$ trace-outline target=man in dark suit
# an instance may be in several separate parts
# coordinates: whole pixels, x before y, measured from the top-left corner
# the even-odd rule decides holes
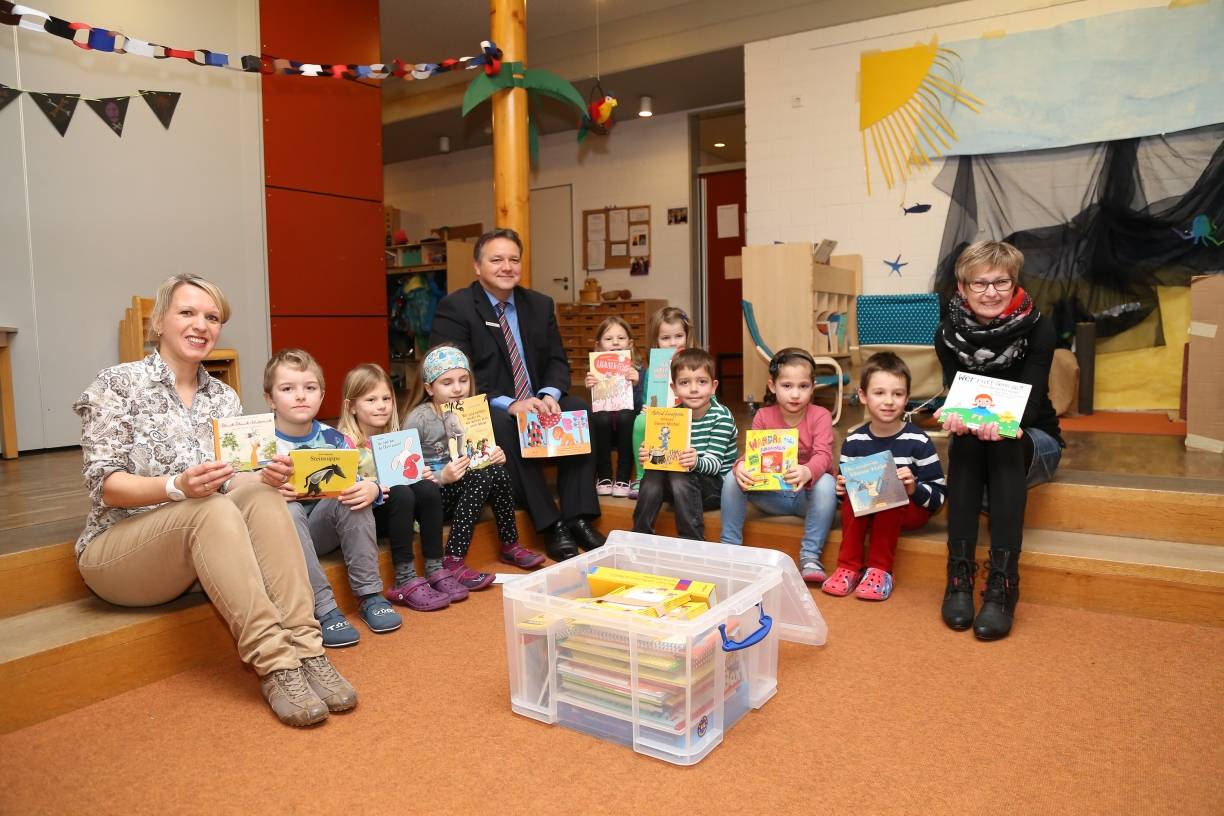
[[[591,526],[590,519],[600,515],[593,454],[557,457],[559,511],[544,480],[541,461],[521,459],[515,415],[528,411],[550,414],[566,410],[589,410],[587,403],[566,393],[572,377],[557,325],[552,298],[520,286],[522,242],[515,230],[497,229],[481,235],[474,247],[475,284],[446,296],[438,305],[432,326],[431,345],[448,342],[464,350],[471,364],[477,392],[488,395],[496,442],[506,452],[506,463],[520,501],[524,504],[537,530],[552,536],[546,552],[557,561],[577,556],[579,548],[592,549],[605,543],[602,535]]]

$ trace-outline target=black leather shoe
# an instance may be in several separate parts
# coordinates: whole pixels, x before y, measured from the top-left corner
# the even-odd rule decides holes
[[[589,522],[581,518],[569,520],[568,526],[578,546],[583,550],[591,550],[602,546],[605,542],[605,536],[592,527]]]
[[[578,556],[579,552],[578,546],[566,524],[562,521],[557,521],[550,530],[552,541],[546,545],[546,553],[551,560],[559,562]]]

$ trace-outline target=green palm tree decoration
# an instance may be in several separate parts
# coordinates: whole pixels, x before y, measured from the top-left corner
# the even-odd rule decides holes
[[[464,95],[462,114],[466,115],[498,91],[517,87],[526,89],[530,99],[537,94],[543,94],[573,105],[580,115],[585,113],[586,106],[582,97],[571,83],[553,73],[540,69],[526,69],[522,62],[505,62],[498,73],[491,76],[481,71],[469,85]],[[528,125],[530,158],[533,166],[536,162],[539,148],[536,124],[529,117]]]

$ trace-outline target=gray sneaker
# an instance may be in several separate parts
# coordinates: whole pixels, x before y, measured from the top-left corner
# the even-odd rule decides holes
[[[325,720],[328,716],[328,707],[311,688],[302,670],[296,668],[276,670],[261,678],[261,689],[263,696],[282,723],[293,726],[309,726]]]
[[[338,609],[334,609],[319,619],[323,644],[326,648],[340,648],[350,646],[359,642],[360,636],[357,630],[352,626]]]
[[[326,705],[331,713],[351,710],[357,703],[357,694],[351,684],[337,672],[324,654],[316,657],[303,658],[302,663],[302,672],[311,688]]]

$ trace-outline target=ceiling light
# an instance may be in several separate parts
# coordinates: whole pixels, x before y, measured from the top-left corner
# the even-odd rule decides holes
[[[723,148],[727,145],[723,142],[715,142],[713,146],[716,148]]]
[[[640,99],[640,107],[638,115],[641,117],[649,117],[653,115],[652,106],[652,98],[649,96],[642,96]]]

